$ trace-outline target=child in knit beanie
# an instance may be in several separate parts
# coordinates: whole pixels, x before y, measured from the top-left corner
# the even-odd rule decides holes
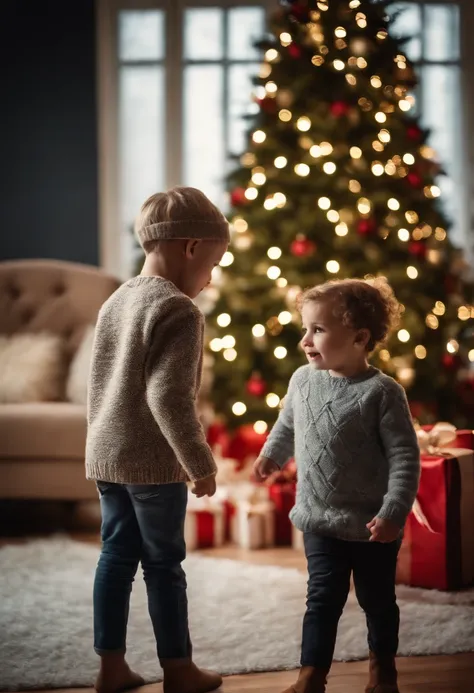
[[[395,592],[395,571],[403,528],[416,496],[420,473],[419,448],[404,389],[394,380],[369,364],[368,356],[387,336],[398,320],[401,309],[386,279],[379,277],[371,280],[333,280],[304,292],[300,300],[303,328],[302,346],[308,362],[292,376],[283,409],[254,467],[257,478],[261,480],[280,468],[294,455],[298,474],[296,501],[290,515],[293,524],[303,532],[309,574],[307,604],[303,625],[301,668],[298,681],[284,693],[324,693],[335,647],[338,622],[348,595],[352,572],[358,602],[366,614],[370,655],[370,678],[365,693],[399,693],[395,660],[398,646],[399,614]]]
[[[142,565],[159,659],[164,672],[164,693],[204,693],[218,688],[222,680],[218,674],[201,670],[193,663],[188,624],[186,581],[181,564],[185,556],[184,525],[187,500],[187,480],[194,483],[193,491],[198,497],[214,495],[216,467],[195,407],[202,370],[204,317],[192,300],[207,286],[229,243],[229,224],[223,215],[200,190],[182,187],[151,196],[142,207],[136,223],[136,233],[146,255],[141,275],[125,282],[102,307],[97,322],[89,382],[86,475],[97,482],[102,512],[102,549],[94,582],[94,647],[102,662],[95,687],[98,693],[113,693],[144,684],[143,679],[129,669],[125,659],[127,622],[132,584],[138,565]]]

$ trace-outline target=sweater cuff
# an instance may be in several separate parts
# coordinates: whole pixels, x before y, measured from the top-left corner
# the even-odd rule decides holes
[[[281,470],[283,467],[290,458],[288,457],[282,457],[281,452],[281,446],[277,444],[273,444],[269,442],[266,442],[263,447],[259,454],[261,456],[266,457],[272,460]]]
[[[402,529],[406,522],[409,512],[405,507],[394,501],[387,499],[384,502],[380,510],[377,515],[378,518],[392,521],[395,524]]]
[[[203,449],[195,452],[192,460],[186,460],[186,466],[183,466],[188,475],[189,479],[192,481],[198,481],[217,474],[217,466],[214,460],[211,450]]]

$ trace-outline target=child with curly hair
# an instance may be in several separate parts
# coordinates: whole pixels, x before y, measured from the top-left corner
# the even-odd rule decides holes
[[[403,528],[417,493],[420,471],[419,449],[404,390],[395,380],[369,364],[368,356],[398,322],[401,308],[385,278],[371,280],[348,279],[331,281],[304,292],[300,300],[303,328],[302,346],[309,364],[298,369],[291,378],[284,407],[253,468],[260,481],[284,465],[294,453],[298,471],[296,502],[290,516],[293,524],[303,532],[309,574],[306,612],[303,623],[301,669],[297,683],[284,693],[324,693],[335,645],[338,623],[349,592],[352,572],[357,598],[366,615],[370,656],[370,679],[365,693],[398,693],[395,659],[398,647],[399,615],[395,591],[395,571]]]

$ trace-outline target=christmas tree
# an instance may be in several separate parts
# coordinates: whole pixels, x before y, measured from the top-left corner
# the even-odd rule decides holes
[[[406,387],[414,416],[423,422],[431,417],[460,421],[460,375],[469,362],[468,322],[474,315],[463,291],[463,258],[448,240],[449,220],[443,215],[436,178],[442,170],[414,111],[415,70],[403,51],[403,42],[391,36],[386,2],[363,0],[322,0],[316,3],[299,0],[279,10],[271,22],[271,35],[259,44],[265,55],[254,93],[259,108],[249,127],[248,148],[230,177],[233,235],[231,250],[224,257],[217,304],[209,318],[209,345],[215,359],[212,398],[217,412],[231,427],[250,422],[260,434],[275,420],[291,374],[306,361],[298,347],[301,333],[295,298],[302,289],[336,277],[387,276],[404,308],[402,323],[388,343],[374,354],[371,362],[399,380]]]

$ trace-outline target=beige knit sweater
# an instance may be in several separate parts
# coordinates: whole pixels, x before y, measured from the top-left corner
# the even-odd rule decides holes
[[[88,393],[88,429],[86,449],[86,476],[91,479],[130,484],[164,484],[204,478],[216,473],[216,466],[197,413],[196,400],[200,385],[202,364],[204,318],[198,308],[169,281],[159,277],[140,276],[126,282],[104,304],[99,314],[94,343]]]

